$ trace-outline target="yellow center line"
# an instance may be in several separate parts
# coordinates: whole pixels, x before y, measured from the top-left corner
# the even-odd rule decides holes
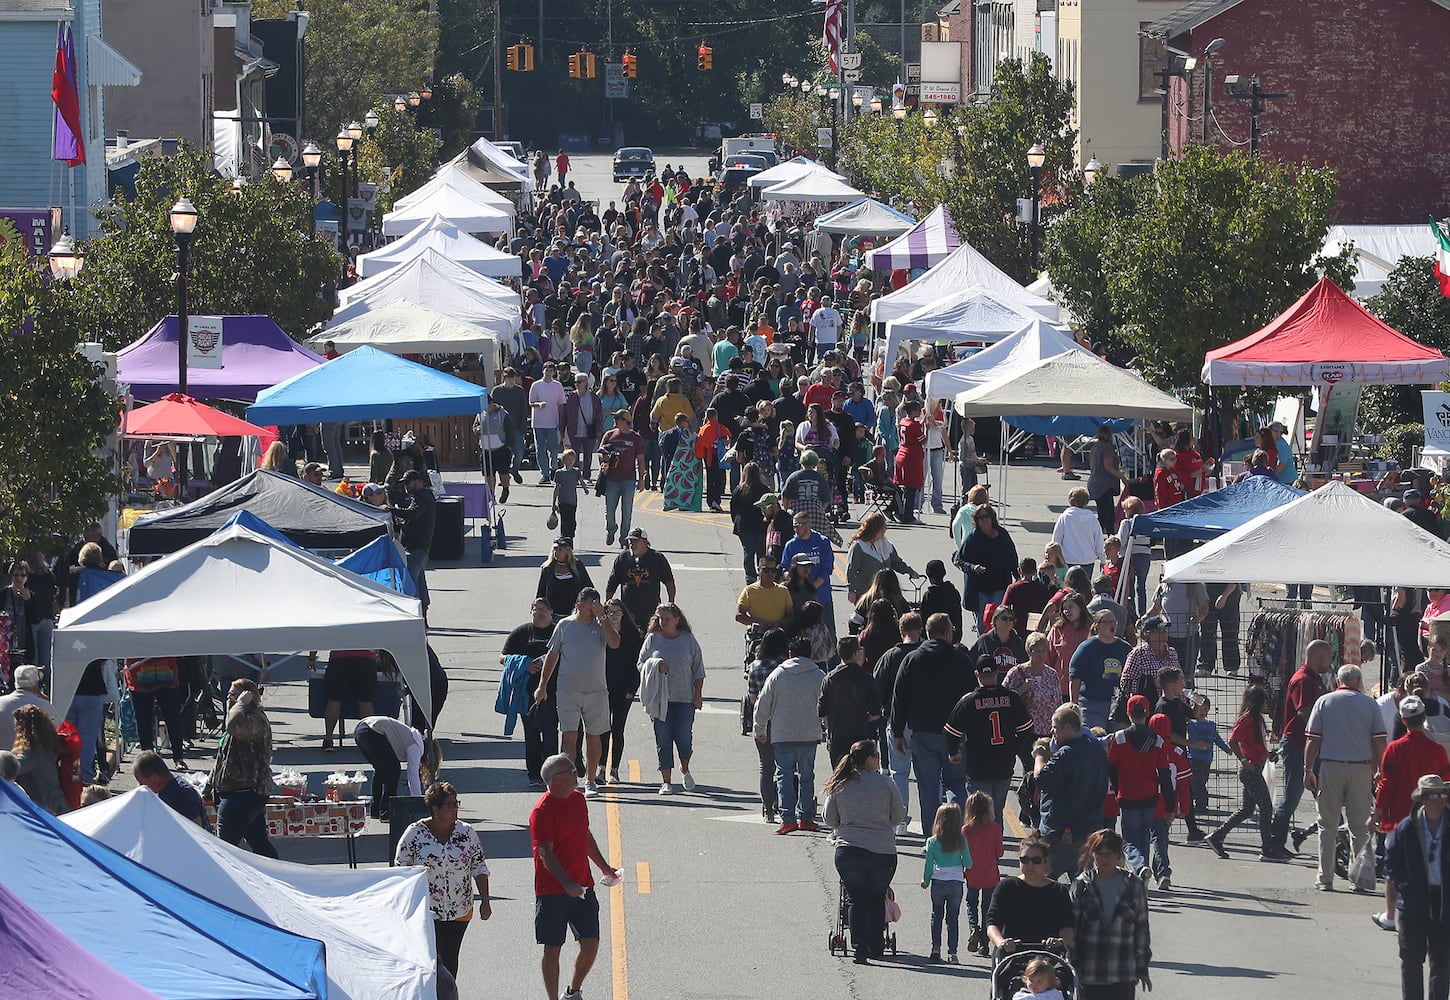
[[[639,895],[647,895],[651,893],[651,879],[649,862],[636,862],[636,878]]]
[[[639,760],[630,760],[628,765],[629,773],[629,779],[631,783],[637,784],[641,782],[641,766]]]
[[[1014,804],[1011,800],[1009,800],[1004,811],[1004,817],[1014,836],[1020,839],[1024,839],[1028,833],[1021,823]]]
[[[628,1000],[628,981],[624,900],[624,888],[622,882],[609,889],[612,964],[613,968],[613,1000]],[[609,860],[611,868],[618,870],[622,865],[622,838],[617,788],[611,785],[606,788],[606,816],[607,820]]]

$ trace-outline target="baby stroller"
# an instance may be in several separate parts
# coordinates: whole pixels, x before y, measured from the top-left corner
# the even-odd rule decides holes
[[[989,994],[991,1000],[1010,1000],[1021,987],[1024,970],[1033,959],[1046,958],[1053,962],[1056,969],[1060,989],[1066,1000],[1076,1000],[1080,996],[1075,970],[1065,955],[1039,945],[1030,944],[1019,950],[994,961]]]
[[[845,883],[841,882],[840,887],[836,928],[828,935],[828,947],[831,954],[845,956],[854,952],[854,948],[848,939],[849,926],[848,921],[848,909],[849,899]],[[881,946],[882,953],[889,951],[894,957],[897,953],[897,939],[888,922]]]

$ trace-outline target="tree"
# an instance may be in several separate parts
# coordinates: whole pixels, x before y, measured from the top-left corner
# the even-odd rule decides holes
[[[374,134],[361,140],[358,157],[359,175],[365,183],[385,183],[390,191],[379,195],[378,212],[390,211],[395,202],[424,184],[432,177],[436,169],[440,139],[432,128],[420,127],[414,113],[408,110],[398,111],[388,108],[380,111],[378,126]],[[390,168],[388,175],[384,177],[384,167]]]
[[[762,124],[765,130],[779,134],[779,145],[786,150],[797,149],[814,158],[819,155],[817,129],[826,120],[821,117],[821,102],[814,94],[804,95],[793,88],[786,92],[770,98],[764,107]]]
[[[378,106],[390,95],[415,91],[431,80],[438,46],[438,26],[429,4],[415,0],[306,0],[310,21],[303,41],[306,61],[305,92],[308,125],[319,145],[351,121],[361,121],[368,110]],[[281,17],[294,8],[293,0],[253,0],[253,17]]]
[[[444,160],[448,160],[462,152],[474,141],[477,118],[482,105],[482,98],[477,88],[461,74],[455,73],[443,77],[433,84],[431,100],[423,105],[424,116],[421,122],[441,132],[441,146],[437,155]]]
[[[51,282],[25,254],[22,241],[10,241],[0,247],[0,343],[0,365],[6,373],[4,391],[0,393],[0,446],[4,471],[0,478],[0,551],[18,555],[28,546],[56,535],[73,537],[102,514],[119,485],[103,452],[107,436],[117,429],[119,409],[100,384],[97,368],[79,353],[82,327],[77,323],[73,287]]]
[[[88,337],[102,341],[108,350],[116,350],[143,334],[165,315],[176,312],[175,273],[178,259],[167,212],[179,197],[189,197],[199,214],[189,267],[189,310],[196,314],[267,314],[298,340],[333,312],[327,289],[340,278],[342,262],[326,240],[311,235],[311,200],[302,183],[284,184],[269,176],[236,192],[230,181],[213,173],[209,157],[184,145],[175,157],[144,160],[137,175],[135,200],[117,201],[100,210],[100,237],[85,242],[85,267],[74,283],[77,322]]]
[[[1208,147],[1189,146],[1179,158],[1164,162],[1156,173],[1123,180],[1104,176],[1082,197],[1078,208],[1062,216],[1048,231],[1045,258],[1049,274],[1073,315],[1093,325],[1087,335],[1113,340],[1133,355],[1142,374],[1158,387],[1188,389],[1204,404],[1208,390],[1198,381],[1205,353],[1257,330],[1295,301],[1323,274],[1344,285],[1353,273],[1347,252],[1330,258],[1320,253],[1338,186],[1333,171],[1265,161],[1237,151],[1221,154]]]
[[[1389,274],[1380,292],[1365,302],[1368,310],[1393,328],[1423,344],[1444,352],[1450,351],[1450,299],[1442,294],[1433,272],[1434,260],[1428,257],[1406,257],[1401,260]],[[1424,415],[1419,387],[1399,386],[1366,387],[1360,406],[1360,421],[1365,431],[1380,434],[1395,425],[1419,423]]]

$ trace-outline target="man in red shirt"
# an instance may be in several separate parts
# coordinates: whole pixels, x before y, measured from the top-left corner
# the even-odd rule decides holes
[[[534,858],[536,907],[535,912],[535,941],[544,946],[542,973],[548,997],[559,996],[560,957],[567,930],[572,930],[580,947],[569,986],[562,995],[565,1000],[580,997],[583,982],[597,957],[600,933],[599,906],[589,862],[598,865],[607,886],[616,883],[623,875],[609,865],[591,833],[586,799],[578,790],[574,764],[570,756],[559,754],[548,758],[541,767],[541,776],[549,788],[530,811],[529,826]]]
[[[570,168],[570,159],[568,155],[564,150],[560,150],[556,157],[555,164],[555,170],[557,177],[557,182],[560,188],[565,187],[566,177]]]
[[[1324,640],[1312,640],[1306,648],[1304,664],[1293,674],[1286,688],[1279,751],[1279,766],[1283,781],[1283,789],[1271,826],[1271,843],[1281,851],[1287,850],[1288,836],[1293,817],[1303,793],[1304,760],[1306,739],[1305,729],[1309,715],[1316,701],[1327,692],[1325,677],[1333,667],[1333,648]]]
[[[1398,824],[1410,814],[1414,805],[1412,795],[1421,776],[1434,774],[1450,780],[1450,763],[1445,748],[1425,734],[1426,704],[1418,695],[1409,695],[1399,702],[1398,711],[1406,729],[1405,735],[1392,741],[1387,747],[1381,761],[1380,778],[1376,792],[1373,819],[1378,821],[1377,829],[1382,836],[1394,831]],[[1393,880],[1385,879],[1386,912],[1372,915],[1374,922],[1383,929],[1395,932],[1398,893]]]

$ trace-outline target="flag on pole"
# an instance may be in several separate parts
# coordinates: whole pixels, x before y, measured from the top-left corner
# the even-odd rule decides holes
[[[67,165],[72,167],[84,163],[86,159],[80,117],[74,41],[70,26],[62,23],[59,27],[51,93],[55,108],[53,159],[67,161]]]
[[[1447,223],[1440,222],[1431,217],[1430,222],[1437,241],[1437,252],[1434,265],[1434,272],[1443,296],[1450,297],[1450,234],[1447,234]]]
[[[824,45],[826,50],[830,72],[834,74],[840,71],[839,58],[841,50],[841,14],[842,0],[826,0],[824,24]]]

